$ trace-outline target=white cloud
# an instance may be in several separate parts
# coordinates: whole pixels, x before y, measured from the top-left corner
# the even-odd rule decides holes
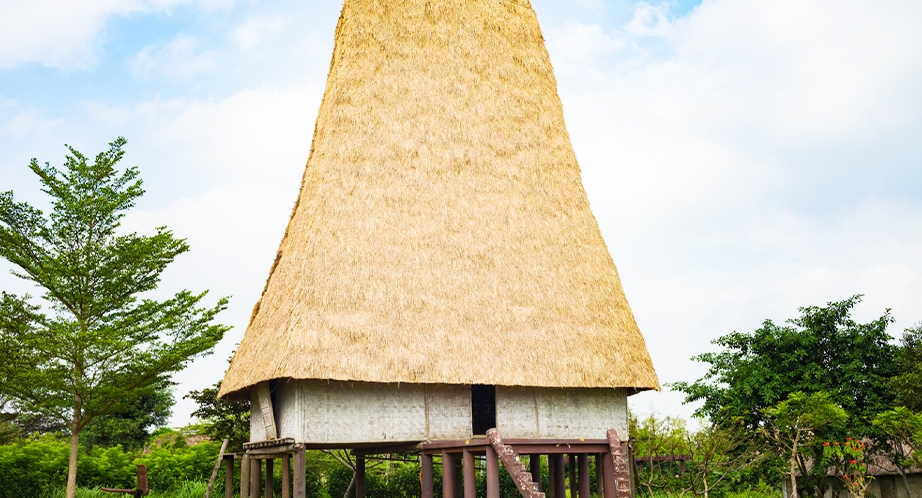
[[[21,140],[27,137],[39,135],[47,135],[50,131],[63,123],[65,119],[59,118],[49,118],[45,117],[35,110],[31,109],[17,113],[7,120],[2,123],[2,129],[3,134],[16,140]],[[0,109],[3,109],[5,103],[0,103]]]
[[[572,73],[578,69],[589,70],[622,47],[625,43],[620,39],[605,33],[601,26],[597,24],[584,24],[570,20],[562,28],[549,30],[548,48],[556,55],[554,62],[555,73]]]
[[[138,13],[163,12],[183,3],[198,3],[202,9],[215,9],[228,6],[232,0],[134,0],[96,0],[75,2],[67,0],[32,0],[27,2],[11,1],[0,3],[0,70],[11,68],[22,64],[35,63],[67,70],[90,68],[97,62],[101,34],[108,19],[117,16],[125,16]]]
[[[247,49],[251,49],[270,40],[276,35],[287,27],[288,24],[284,16],[279,14],[268,16],[259,16],[251,18],[236,28],[230,38],[241,47]]]
[[[671,32],[672,28],[672,24],[669,15],[667,3],[656,6],[654,6],[642,1],[635,4],[634,15],[632,19],[625,28],[626,32],[632,35],[644,37],[659,36],[663,36]]]
[[[145,47],[138,53],[130,64],[133,76],[144,79],[154,76],[162,76],[175,80],[191,79],[194,75],[211,71],[217,66],[214,53],[209,51],[199,52],[197,41],[191,37],[182,35],[175,38],[165,45]]]

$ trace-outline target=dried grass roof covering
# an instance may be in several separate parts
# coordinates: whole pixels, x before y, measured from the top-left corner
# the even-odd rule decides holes
[[[639,390],[660,388],[646,346],[624,295],[616,269],[589,206],[566,128],[550,62],[534,10],[526,0],[346,0],[337,28],[332,63],[299,196],[263,294],[223,382],[221,396],[237,397],[257,382],[278,378],[564,387],[625,387]]]

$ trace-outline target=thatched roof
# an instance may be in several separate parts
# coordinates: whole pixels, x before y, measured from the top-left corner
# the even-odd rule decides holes
[[[259,381],[281,378],[351,380],[356,381],[574,387],[625,387],[632,390],[659,389],[651,360],[590,207],[566,128],[553,72],[534,10],[526,0],[346,0],[337,28],[331,67],[299,196],[261,298],[223,382],[221,396],[236,397]]]

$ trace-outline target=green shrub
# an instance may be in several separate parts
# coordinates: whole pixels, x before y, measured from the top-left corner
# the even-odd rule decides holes
[[[207,481],[210,476],[220,449],[220,444],[213,442],[204,442],[192,446],[172,445],[166,445],[152,448],[149,453],[143,454],[136,459],[135,463],[147,465],[150,489],[158,491],[165,491],[177,489],[185,483],[191,481]]]

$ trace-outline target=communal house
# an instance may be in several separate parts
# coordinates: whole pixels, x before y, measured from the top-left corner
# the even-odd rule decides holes
[[[250,399],[252,409],[249,459],[258,480],[258,461],[293,453],[296,497],[304,448],[346,448],[359,457],[355,486],[359,497],[364,491],[361,472],[364,456],[385,453],[421,453],[423,496],[432,496],[432,471],[441,463],[445,496],[473,496],[473,461],[485,458],[489,496],[496,496],[496,467],[502,464],[512,474],[524,496],[563,495],[563,454],[573,454],[574,493],[588,497],[587,458],[597,457],[606,497],[615,495],[625,479],[621,441],[627,439],[627,396],[642,390],[660,389],[652,363],[583,187],[580,172],[566,127],[554,75],[534,9],[527,0],[346,0],[335,33],[335,47],[298,198],[261,297],[223,381],[220,396],[225,399]],[[548,455],[552,489],[542,490],[536,473],[542,455]],[[532,455],[526,471],[522,455]]]

